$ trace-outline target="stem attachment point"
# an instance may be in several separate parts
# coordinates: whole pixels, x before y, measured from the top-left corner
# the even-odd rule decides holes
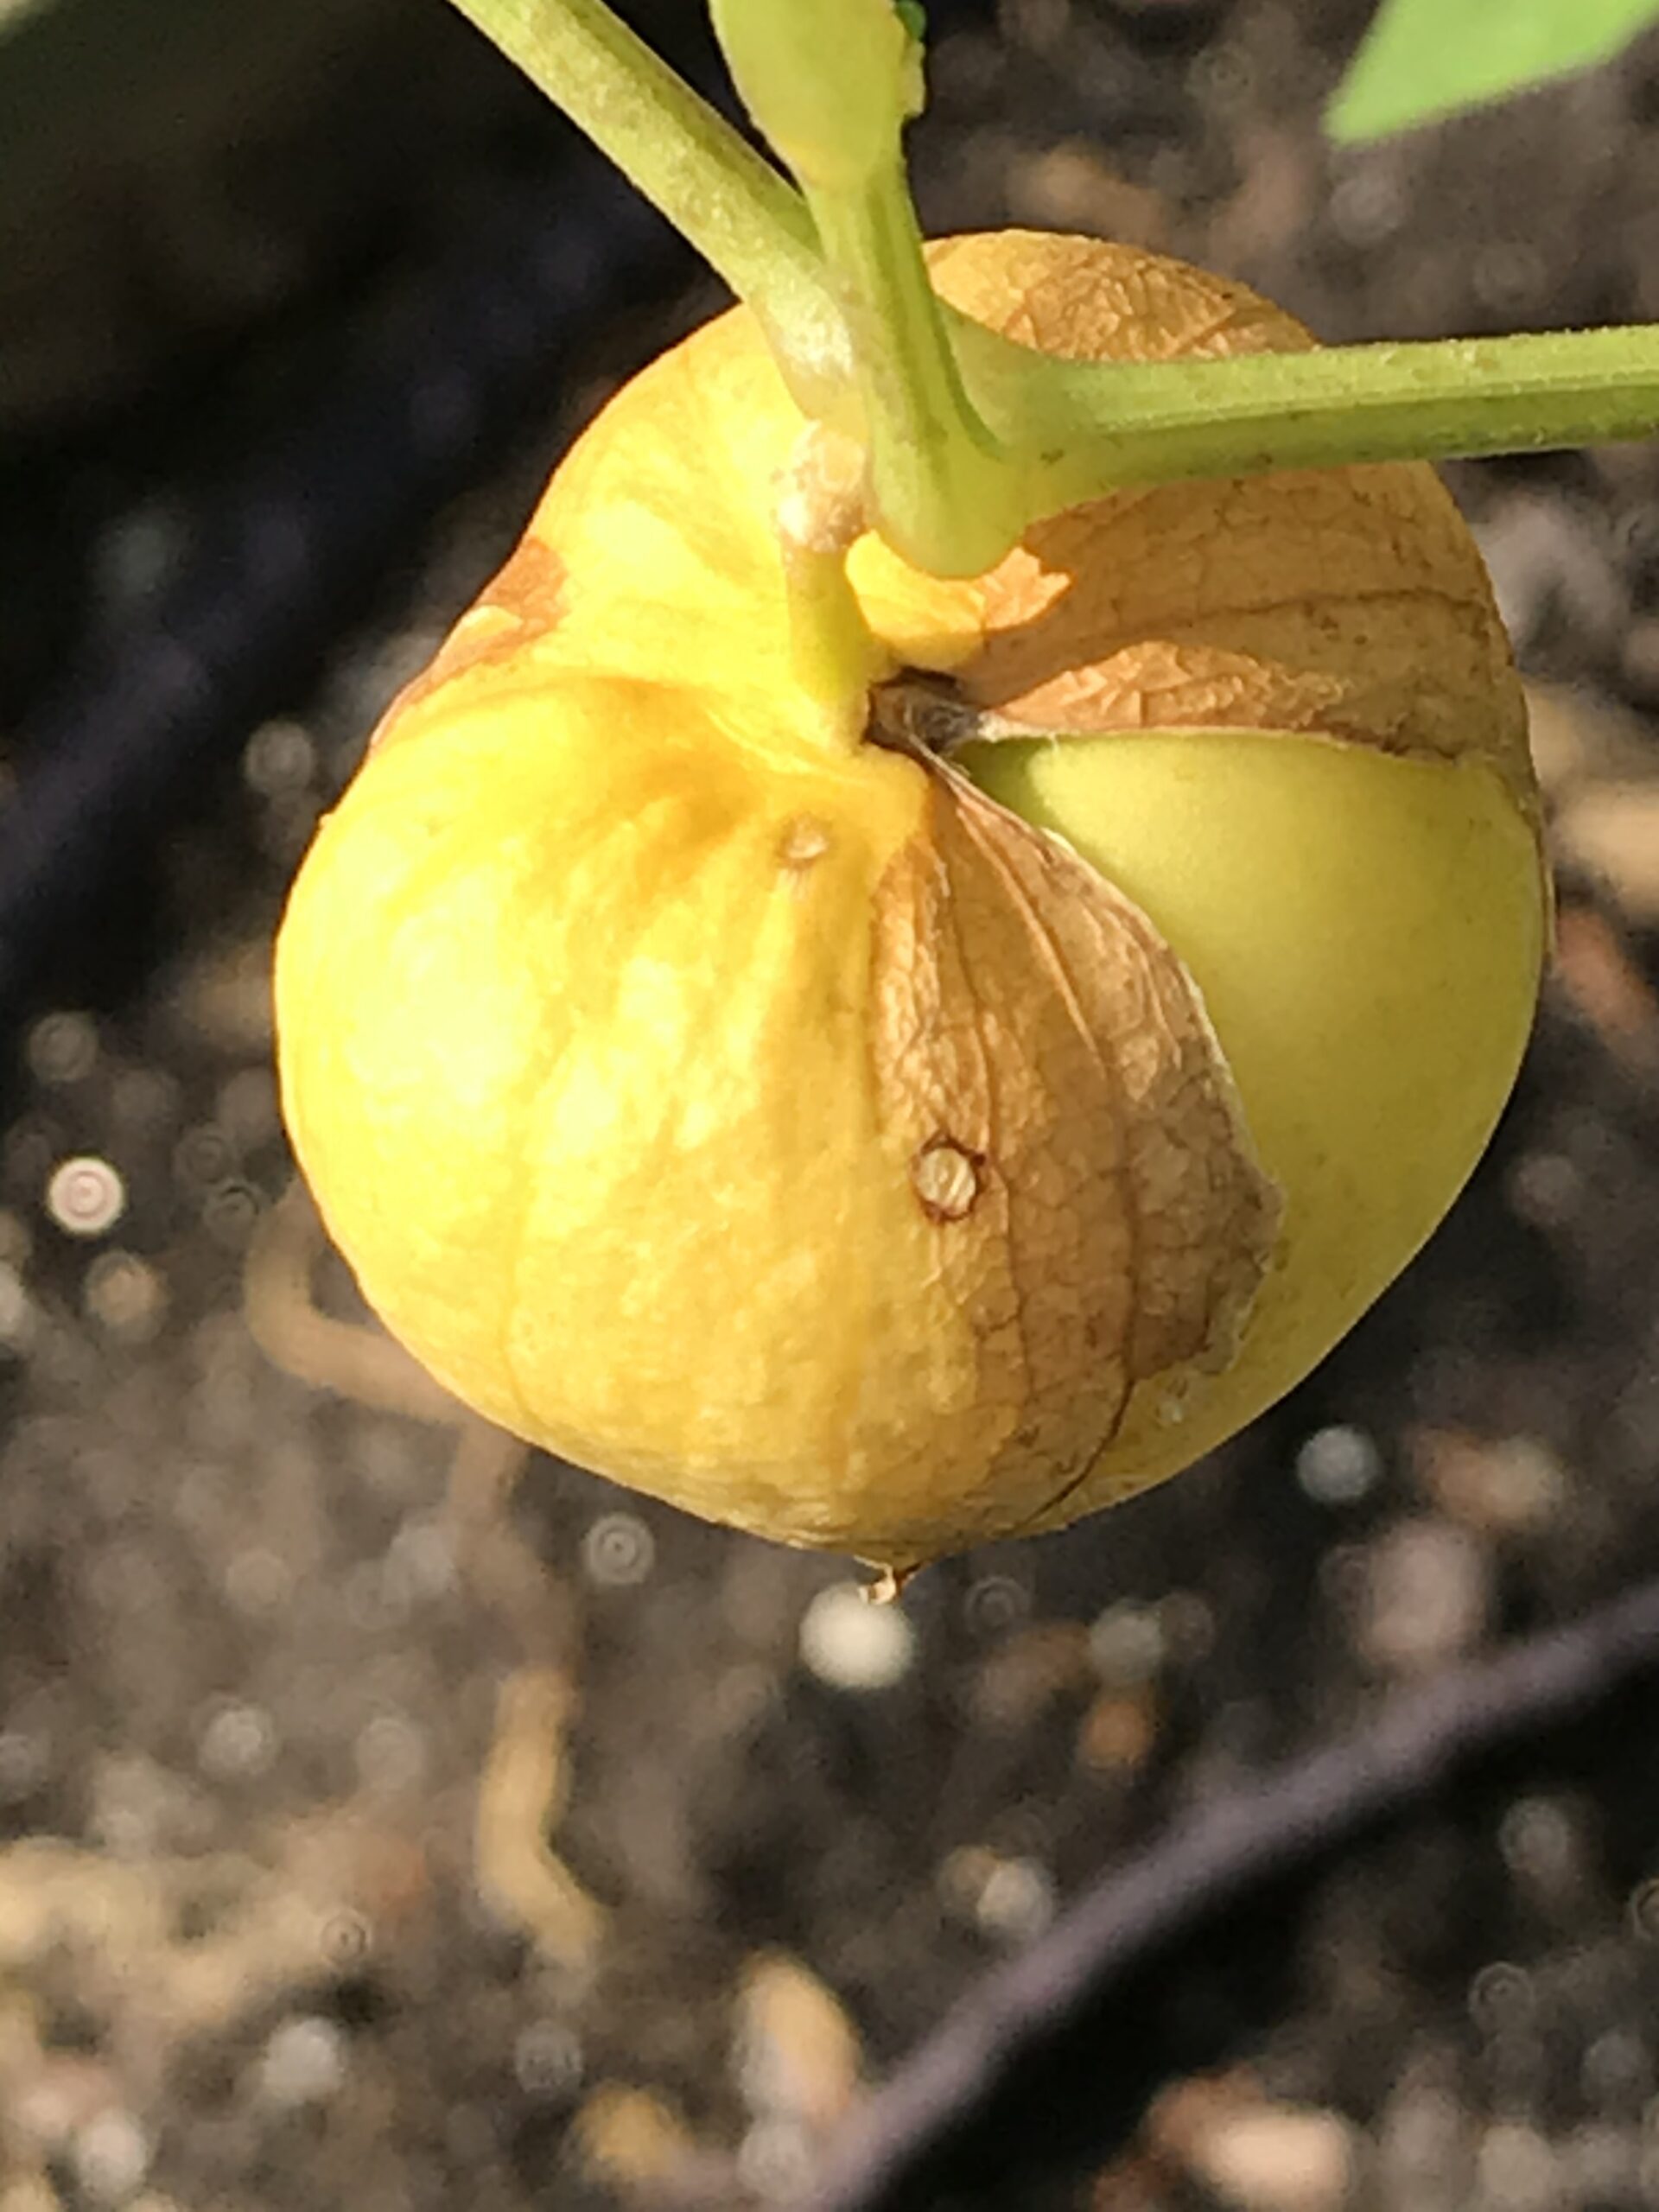
[[[792,669],[797,685],[817,711],[825,741],[836,750],[850,750],[862,741],[868,721],[870,687],[894,672],[893,658],[870,629],[846,572],[847,552],[866,527],[863,449],[830,429],[814,424],[804,431],[783,478],[774,518],[787,596]]]

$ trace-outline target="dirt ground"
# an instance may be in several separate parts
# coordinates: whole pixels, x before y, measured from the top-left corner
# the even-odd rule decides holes
[[[1529,681],[1562,887],[1560,958],[1516,1099],[1471,1189],[1422,1260],[1313,1379],[1245,1437],[1169,1487],[1058,1537],[982,1552],[925,1573],[890,1612],[856,1601],[849,1568],[720,1534],[452,1421],[365,1321],[294,1201],[272,1079],[265,963],[286,879],[385,700],[505,551],[549,457],[613,378],[710,306],[707,289],[662,299],[582,338],[575,367],[340,619],[329,652],[237,735],[42,965],[8,1052],[0,1134],[0,2212],[426,2212],[797,2202],[849,2113],[966,1992],[1179,1818],[1486,1650],[1567,1620],[1659,1566],[1659,446],[1457,469],[1452,483],[1479,531]],[[1625,2212],[1659,2204],[1659,1703],[1643,1691],[1402,1812],[1382,1834],[1260,1910],[1271,2004],[1193,1959],[1071,2059],[979,2164],[904,2204],[1088,2212]],[[1659,314],[1659,52],[1406,143],[1335,158],[1318,138],[1317,108],[1368,11],[1310,0],[1023,0],[953,10],[942,4],[918,176],[930,228],[1046,224],[1145,240],[1256,282],[1332,340],[1541,327]],[[271,439],[365,340],[419,315],[425,257],[565,156],[510,95],[467,80],[464,125],[440,142],[455,187],[367,226],[352,254],[136,367],[126,395],[13,433],[0,462],[0,759],[22,805],[57,683],[147,620],[208,537],[228,459]],[[1172,2078],[1128,2140],[1110,2125],[1113,2051],[1156,2031]]]

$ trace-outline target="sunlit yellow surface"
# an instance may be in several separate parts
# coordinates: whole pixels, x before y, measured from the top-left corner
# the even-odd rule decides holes
[[[1271,1270],[1230,1368],[1143,1382],[1091,1473],[1058,1496],[1020,1457],[1020,1416],[957,1309],[874,1087],[873,949],[883,876],[918,836],[929,779],[918,762],[867,744],[836,754],[791,689],[784,590],[770,519],[777,476],[803,427],[752,323],[740,314],[709,326],[620,392],[561,467],[515,559],[398,705],[302,869],[277,947],[276,1003],[284,1106],[299,1159],[334,1235],[387,1325],[460,1396],[521,1435],[713,1519],[904,1567],[984,1538],[1068,1520],[1182,1466],[1297,1382],[1413,1255],[1467,1177],[1514,1078],[1538,984],[1545,909],[1516,686],[1468,535],[1427,471],[1365,470],[1139,493],[1038,529],[988,579],[938,585],[865,542],[852,572],[893,661],[935,671],[992,713],[1074,718],[1063,741],[980,743],[961,762],[993,796],[1064,840],[1141,906],[1196,979],[1285,1216]],[[1020,237],[948,248],[941,286],[1029,341],[1136,358],[1305,340],[1239,288],[1087,241]]]

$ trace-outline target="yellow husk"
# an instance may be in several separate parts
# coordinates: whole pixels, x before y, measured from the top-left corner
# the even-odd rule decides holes
[[[982,1538],[1062,1522],[1172,1471],[1291,1387],[1406,1262],[1467,1175],[1513,1079],[1535,994],[1546,912],[1519,696],[1477,553],[1429,471],[1392,467],[1139,492],[1039,524],[989,577],[950,585],[918,575],[867,539],[851,563],[867,617],[899,664],[945,681],[975,739],[946,766],[905,743],[900,686],[877,743],[836,753],[796,694],[771,500],[803,423],[742,313],[711,324],[622,391],[563,464],[516,557],[393,714],[301,873],[278,950],[283,1096],[299,1156],[335,1236],[388,1325],[458,1394],[522,1435],[715,1519],[905,1567]],[[1141,359],[1308,343],[1296,326],[1235,285],[1093,241],[1009,234],[936,249],[936,280],[968,312],[1051,350]]]

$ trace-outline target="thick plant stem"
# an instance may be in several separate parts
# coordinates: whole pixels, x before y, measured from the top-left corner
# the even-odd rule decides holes
[[[916,566],[938,575],[973,575],[995,564],[1020,534],[1020,480],[972,407],[926,268],[901,150],[904,124],[923,103],[919,41],[887,0],[711,0],[715,28],[747,107],[800,183],[850,336],[868,454],[869,519],[891,545]]]
[[[1644,437],[1659,429],[1659,327],[1349,348],[1142,366],[1060,362],[983,330],[937,301],[927,283],[898,149],[899,127],[918,102],[903,74],[861,68],[871,0],[717,0],[723,35],[735,25],[760,60],[740,73],[779,112],[784,148],[801,166],[811,207],[599,0],[454,0],[626,172],[754,310],[798,404],[809,416],[868,442],[870,519],[918,568],[956,575],[988,565],[1032,521],[1114,489],[1164,480],[1408,458],[1470,457]]]
[[[820,424],[804,431],[781,481],[774,518],[785,590],[793,672],[800,696],[812,703],[823,741],[832,751],[851,751],[862,741],[868,721],[871,685],[894,672],[893,658],[872,631],[847,574],[847,551],[865,527],[862,448]]]
[[[801,696],[813,703],[821,739],[830,751],[849,753],[861,742],[867,729],[871,685],[893,672],[893,664],[871,631],[846,571],[846,552],[821,550],[784,538],[779,542],[789,614],[791,666]]]
[[[454,0],[454,4],[580,127],[687,238],[758,315],[798,402],[808,412],[836,413],[844,409],[851,365],[843,327],[824,281],[810,217],[789,184],[600,0]]]
[[[1398,460],[1472,457],[1645,437],[1659,424],[1659,328],[1643,326],[1580,333],[1366,346],[1144,366],[1070,363],[1029,355],[1014,374],[999,360],[980,390],[988,413],[1008,441],[1024,474],[1020,505],[1028,521],[1117,488],[1160,481]]]
[[[897,143],[873,175],[853,188],[830,192],[806,184],[807,197],[839,288],[857,369],[869,455],[870,520],[895,550],[919,569],[942,575],[976,575],[1001,560],[1024,526],[1020,473],[998,448],[969,403],[937,296],[929,280]]]

